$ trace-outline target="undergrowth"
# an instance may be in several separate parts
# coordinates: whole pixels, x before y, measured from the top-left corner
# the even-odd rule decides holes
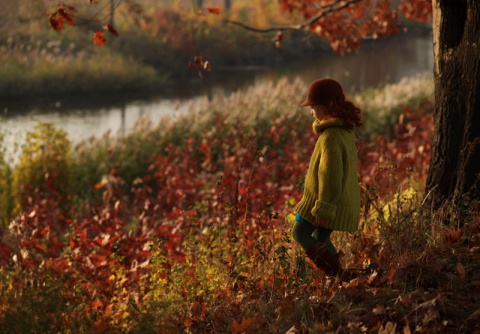
[[[423,186],[429,164],[432,118],[428,94],[415,100],[416,90],[410,92],[409,104],[389,105],[399,116],[382,131],[367,122],[359,140],[359,155],[363,205],[360,231],[353,233],[333,233],[334,244],[342,251],[342,261],[346,267],[359,268],[375,265],[375,271],[343,284],[318,272],[289,235],[293,220],[292,209],[301,196],[301,185],[315,141],[308,111],[299,108],[296,98],[307,89],[302,81],[281,80],[277,83],[233,95],[175,120],[165,118],[158,124],[144,122],[124,138],[104,137],[85,142],[70,149],[60,131],[34,155],[26,146],[22,168],[11,167],[12,178],[32,190],[12,198],[18,210],[2,213],[10,218],[0,232],[0,329],[5,332],[119,333],[236,332],[356,332],[404,333],[459,332],[478,329],[478,301],[480,226],[478,203],[470,202],[471,214],[462,226],[447,226],[425,218]],[[39,166],[29,174],[26,166],[34,166],[43,159],[44,178],[38,177]],[[375,118],[374,106],[361,106],[367,119]],[[52,127],[42,126],[32,138],[41,138]]]

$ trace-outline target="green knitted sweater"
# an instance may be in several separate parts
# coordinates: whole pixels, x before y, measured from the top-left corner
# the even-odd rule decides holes
[[[295,206],[294,211],[310,222],[315,225],[315,215],[328,222],[324,227],[335,230],[350,231],[358,230],[358,224],[360,213],[360,193],[357,173],[358,163],[355,132],[345,127],[343,121],[337,118],[328,118],[321,121],[316,120],[313,124],[314,133],[319,134],[309,165],[305,180],[303,196],[300,202]]]

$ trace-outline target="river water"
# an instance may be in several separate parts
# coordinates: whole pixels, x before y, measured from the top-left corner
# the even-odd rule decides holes
[[[109,132],[116,135],[123,135],[141,118],[148,117],[154,122],[158,122],[165,114],[173,117],[197,106],[210,99],[230,94],[236,91],[278,80],[283,77],[294,79],[298,76],[307,83],[321,77],[329,77],[339,80],[343,85],[347,95],[368,87],[377,87],[387,83],[395,83],[404,78],[427,72],[433,73],[433,52],[431,35],[414,36],[408,35],[391,37],[387,40],[366,43],[358,53],[339,56],[329,53],[297,63],[271,67],[240,69],[219,69],[223,74],[221,79],[213,76],[205,84],[199,80],[188,87],[184,87],[176,93],[165,95],[159,94],[153,98],[143,99],[136,98],[128,99],[104,99],[100,97],[86,101],[80,97],[76,100],[55,100],[28,106],[28,100],[13,107],[0,105],[5,112],[0,123],[0,131],[4,131],[7,148],[13,151],[14,143],[21,144],[25,138],[25,134],[41,122],[50,122],[67,133],[70,140],[74,143]]]

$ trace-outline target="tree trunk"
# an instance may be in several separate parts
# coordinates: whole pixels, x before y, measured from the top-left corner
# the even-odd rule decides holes
[[[453,204],[455,210],[462,209],[460,205],[480,198],[480,12],[480,0],[433,0],[434,63],[435,109],[434,113],[435,127],[433,141],[432,158],[426,186],[426,191],[434,212],[448,207]],[[442,220],[447,223],[448,217],[443,215]]]

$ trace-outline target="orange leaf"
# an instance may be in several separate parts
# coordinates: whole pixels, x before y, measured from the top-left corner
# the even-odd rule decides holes
[[[103,305],[102,301],[98,300],[100,299],[94,299],[96,300],[92,301],[91,306],[93,310],[96,310],[102,307]]]
[[[392,268],[389,273],[389,282],[392,282],[396,273],[396,269]]]
[[[215,14],[218,15],[220,14],[220,9],[216,7],[208,7],[207,9],[209,13]]]
[[[110,305],[107,305],[104,312],[104,316],[108,316],[111,312],[112,314],[113,308],[113,304],[108,304]]]
[[[449,244],[453,244],[459,241],[463,235],[463,229],[457,229],[453,230],[449,230],[445,233],[444,238],[445,242]]]
[[[118,37],[119,35],[118,31],[114,28],[108,23],[106,23],[104,27],[107,31]]]
[[[96,183],[94,186],[95,189],[97,190],[102,188],[106,185],[103,183]]]
[[[105,36],[103,32],[99,30],[97,30],[94,35],[94,38],[93,43],[101,47],[105,45],[106,40]]]

